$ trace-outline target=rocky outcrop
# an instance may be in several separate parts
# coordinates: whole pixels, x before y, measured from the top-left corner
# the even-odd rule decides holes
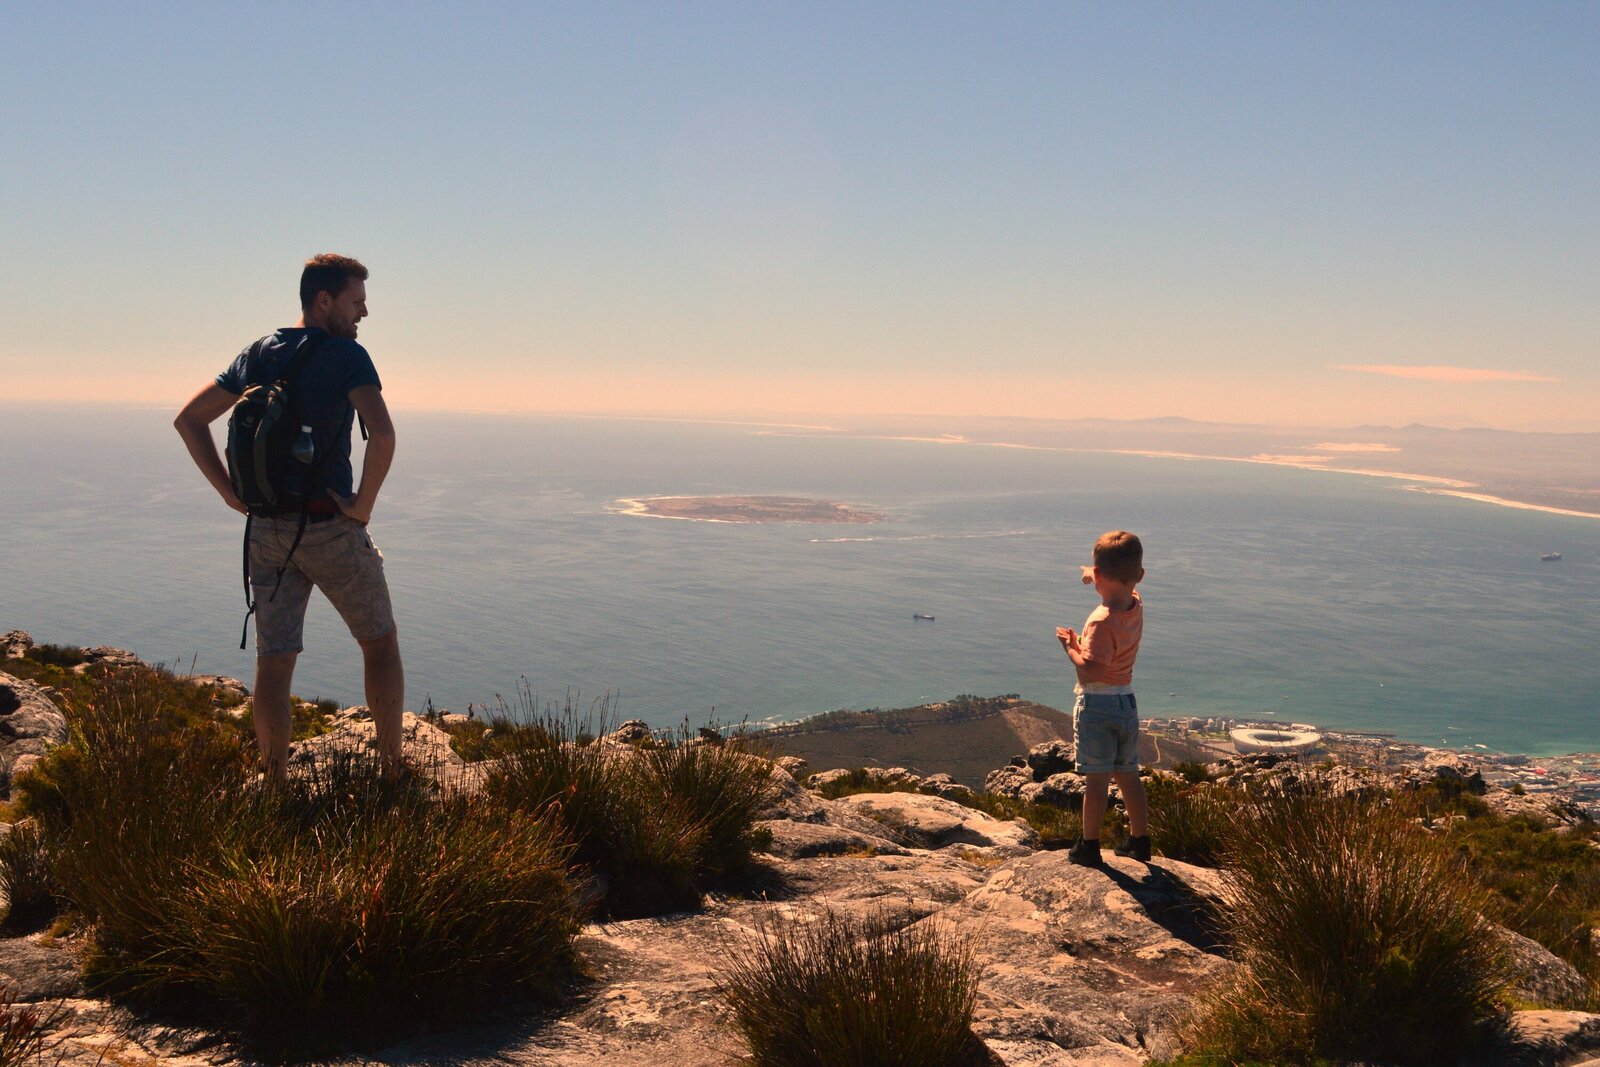
[[[0,768],[10,771],[0,782],[0,798],[8,795],[10,778],[28,769],[52,746],[66,741],[67,728],[64,714],[49,697],[43,688],[31,682],[0,672]]]
[[[974,1028],[1008,1064],[1086,1063],[1135,1065],[1176,1054],[1178,1029],[1198,990],[1229,968],[1183,881],[1169,874],[1170,860],[1148,865],[1114,858],[1102,869],[1077,867],[1060,851],[1039,853],[998,868],[976,892],[931,920],[977,933],[979,956],[987,966]]]
[[[467,764],[452,750],[448,733],[422,716],[406,711],[402,717],[402,753],[407,763],[422,773],[448,784],[468,783],[479,778],[482,766]],[[289,759],[290,773],[305,773],[318,762],[331,758],[336,753],[356,752],[377,759],[376,726],[368,707],[359,705],[336,712],[329,721],[327,733],[292,744]]]
[[[717,969],[731,946],[778,918],[800,918],[826,910],[852,918],[879,917],[896,926],[926,924],[970,941],[983,972],[973,1030],[999,1060],[1012,1065],[1131,1065],[1175,1054],[1182,1019],[1202,991],[1232,968],[1207,915],[1227,895],[1225,874],[1160,858],[1147,865],[1109,855],[1103,868],[1073,867],[1062,851],[1040,851],[1038,834],[1021,822],[996,819],[949,799],[970,791],[941,775],[917,776],[897,767],[872,776],[895,791],[825,799],[780,766],[760,826],[772,843],[736,894],[711,897],[695,912],[586,927],[579,941],[585,976],[561,1008],[537,1017],[510,1016],[458,1032],[425,1036],[345,1062],[641,1067],[735,1063],[742,1053],[715,992]],[[63,1006],[50,1059],[74,1067],[101,1063],[242,1065],[240,1055],[213,1032],[154,1023],[89,994],[82,985],[74,941],[37,936],[0,940],[0,975],[25,1001]],[[1489,1063],[1566,1065],[1600,1052],[1600,1017],[1566,1010],[1514,1015]],[[1058,743],[1040,745],[989,777],[1022,799],[1069,806],[1081,801],[1081,780],[1062,766],[1070,753]],[[1581,976],[1538,944],[1506,932],[1517,966],[1516,997],[1548,1005],[1579,1004],[1587,993]],[[1371,775],[1267,757],[1215,767],[1227,779],[1290,789],[1371,789]],[[45,746],[66,737],[65,721],[39,688],[0,674],[0,728]],[[409,713],[403,718],[407,758],[442,779],[471,785],[485,765],[462,763],[437,725]],[[337,712],[326,735],[296,744],[291,758],[300,769],[341,751],[372,751],[376,733],[365,707]],[[1473,791],[1472,769],[1441,760],[1418,768],[1420,777]],[[637,724],[624,724],[631,736],[611,739],[637,745]],[[1485,801],[1508,791],[1488,786]]]
[[[0,659],[22,657],[34,646],[34,641],[28,632],[21,630],[12,630],[0,636]]]

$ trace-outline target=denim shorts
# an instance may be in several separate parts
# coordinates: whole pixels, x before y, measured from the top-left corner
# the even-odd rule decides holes
[[[1139,765],[1137,704],[1133,694],[1082,693],[1077,696],[1073,712],[1073,720],[1076,743],[1075,754],[1075,769],[1082,774],[1137,772]]]
[[[251,584],[256,606],[256,651],[258,656],[303,651],[303,622],[312,587],[320,589],[344,620],[351,633],[360,642],[387,636],[395,627],[382,556],[363,525],[340,514],[325,521],[309,523],[279,582],[276,578],[294,541],[300,517],[252,518],[249,547]]]

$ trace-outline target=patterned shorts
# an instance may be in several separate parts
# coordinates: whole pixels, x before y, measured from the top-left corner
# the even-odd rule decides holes
[[[396,627],[381,554],[363,525],[341,514],[323,522],[307,523],[303,537],[278,582],[277,575],[295,539],[299,516],[252,519],[249,546],[251,583],[256,605],[256,650],[258,656],[302,651],[304,617],[313,585],[322,591],[359,642],[387,636]]]

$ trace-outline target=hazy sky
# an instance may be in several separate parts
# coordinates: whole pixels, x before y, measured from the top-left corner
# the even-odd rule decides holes
[[[13,3],[0,8],[0,398],[180,403],[256,335],[294,320],[299,264],[323,249],[359,256],[373,271],[363,332],[394,406],[745,415],[907,412],[1065,417],[1166,415],[1291,423],[1409,422],[1600,430],[1600,3],[797,3]]]

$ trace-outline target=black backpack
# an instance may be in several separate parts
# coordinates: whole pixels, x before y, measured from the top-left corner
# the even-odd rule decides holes
[[[295,539],[279,570],[270,603],[308,524],[315,474],[335,449],[327,446],[308,463],[294,456],[294,447],[303,429],[294,387],[305,363],[328,334],[320,333],[303,337],[291,358],[274,380],[249,384],[236,402],[229,416],[226,455],[232,488],[248,510],[243,549],[243,579],[247,610],[239,648],[246,648],[249,619],[257,607],[251,596],[249,548],[251,524],[256,516],[300,515]],[[246,360],[248,374],[262,342],[257,341]]]
[[[281,515],[305,510],[311,480],[306,465],[296,460],[291,453],[302,428],[293,387],[305,362],[328,334],[320,333],[303,337],[290,360],[275,380],[248,385],[233,407],[228,420],[226,456],[230,479],[235,493],[252,515]],[[261,342],[256,342],[247,358],[246,369],[259,353]],[[323,457],[314,462],[319,467]]]

